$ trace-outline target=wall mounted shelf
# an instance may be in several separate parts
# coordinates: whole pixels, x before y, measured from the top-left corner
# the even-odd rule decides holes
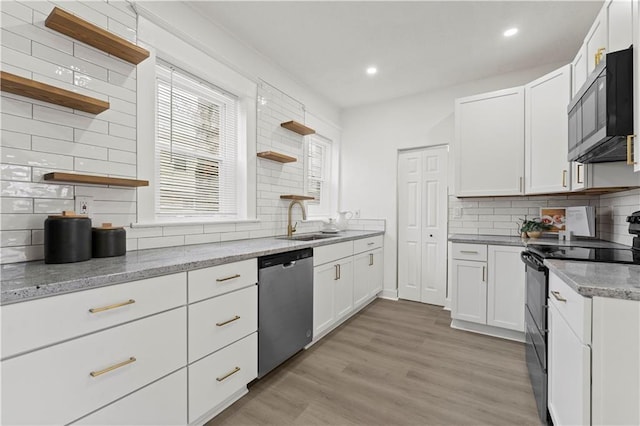
[[[280,199],[293,200],[297,200],[301,201],[308,200],[314,200],[315,198],[313,197],[301,195],[293,195],[289,194],[287,195],[282,195],[281,194]]]
[[[59,8],[55,7],[45,21],[45,26],[117,57],[134,64],[137,64],[150,56],[148,51],[120,37]]]
[[[281,123],[281,127],[283,127],[289,130],[304,136],[316,133],[315,130],[295,121],[290,121]]]
[[[77,174],[73,173],[55,172],[44,174],[44,180],[48,181],[76,183],[92,184],[109,185],[127,187],[137,187],[148,186],[149,182],[146,180],[141,180],[101,176]]]
[[[0,72],[1,86],[1,90],[7,92],[51,103],[94,114],[98,114],[108,109],[110,105],[108,102],[83,95],[43,83],[5,72]]]
[[[265,151],[263,152],[258,152],[257,155],[258,157],[263,158],[282,163],[296,162],[297,160],[296,158],[287,155],[272,151]]]

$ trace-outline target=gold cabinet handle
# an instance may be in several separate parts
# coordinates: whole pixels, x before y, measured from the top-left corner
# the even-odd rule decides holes
[[[337,265],[334,265],[335,273],[334,280],[338,280],[339,278],[339,273],[338,271],[339,265],[335,264]]]
[[[237,365],[233,370],[226,374],[220,377],[215,378],[218,382],[222,382],[223,381],[229,377],[233,375],[241,370],[239,366],[238,368]]]
[[[91,313],[97,313],[122,307],[125,306],[135,303],[135,299],[130,299],[127,301],[118,303],[102,307],[96,308],[90,308],[89,311]]]
[[[565,189],[567,186],[567,170],[563,170],[562,173],[562,185]]]
[[[594,56],[595,56],[595,65],[597,65],[601,62],[603,55],[606,50],[606,48],[602,47],[598,49]]]
[[[482,273],[482,281],[485,282],[486,282],[486,266],[483,266]]]
[[[338,266],[338,279],[341,279],[341,266],[340,264],[336,265]]]
[[[523,190],[523,179],[521,176],[519,179],[519,191],[522,192]]]
[[[478,254],[478,252],[477,251],[467,250],[460,250],[460,253],[471,254]]]
[[[369,266],[373,266],[374,262],[374,258],[372,253],[370,253],[369,256]]]
[[[563,297],[562,297],[558,291],[551,291],[551,293],[554,297],[557,300],[561,302],[565,302],[568,300]]]
[[[632,139],[635,138],[635,135],[627,135],[627,165],[634,165],[638,163],[634,161],[634,148],[633,144]]]
[[[237,274],[223,278],[220,278],[216,279],[216,282],[223,282],[237,278],[238,278],[242,275],[238,274]]]
[[[216,323],[216,326],[221,327],[238,320],[242,317],[236,315],[234,318],[228,320],[223,322]]]
[[[581,184],[584,183],[584,182],[581,171],[584,166],[583,164],[577,164],[577,183]]]
[[[369,246],[373,245],[376,243],[374,242],[370,242],[366,244]]]
[[[94,371],[90,372],[90,376],[92,377],[96,377],[114,370],[124,366],[132,363],[136,361],[136,357],[131,357],[127,360],[119,363],[106,368],[102,370]]]

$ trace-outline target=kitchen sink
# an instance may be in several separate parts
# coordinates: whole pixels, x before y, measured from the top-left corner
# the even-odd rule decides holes
[[[288,237],[277,237],[277,239],[293,240],[298,241],[309,241],[318,240],[335,237],[337,235],[333,234],[301,234],[303,235],[299,235]]]

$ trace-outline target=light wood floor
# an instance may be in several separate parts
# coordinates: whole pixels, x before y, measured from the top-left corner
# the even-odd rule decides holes
[[[450,314],[439,307],[405,301],[396,302],[378,299],[317,344],[299,354],[250,387],[248,394],[206,425],[482,425],[539,425],[534,399],[527,374],[523,344],[456,330],[450,328]]]

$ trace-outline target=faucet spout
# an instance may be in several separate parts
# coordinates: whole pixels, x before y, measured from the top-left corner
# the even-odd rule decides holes
[[[304,206],[301,201],[297,200],[292,200],[288,208],[288,216],[287,237],[291,237],[296,230],[296,225],[292,226],[292,209],[295,204],[299,205],[301,209],[302,213],[302,216],[303,220],[306,220],[306,211]]]

